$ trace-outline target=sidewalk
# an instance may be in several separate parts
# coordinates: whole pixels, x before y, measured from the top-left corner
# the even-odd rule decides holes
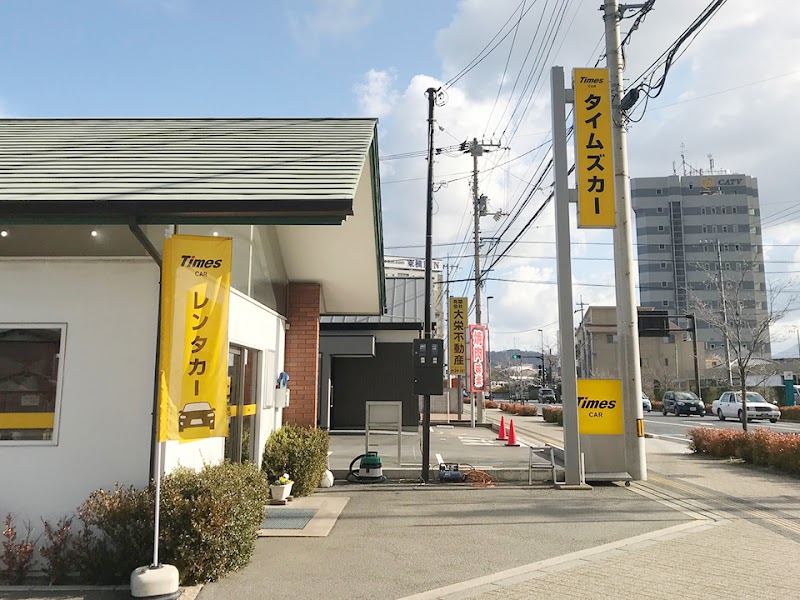
[[[693,519],[690,523],[649,534],[531,564],[407,597],[416,600],[476,598],[484,600],[529,600],[559,598],[682,599],[724,598],[729,599],[780,599],[796,597],[800,584],[800,571],[793,566],[800,554],[800,485],[797,480],[728,461],[704,458],[691,454],[684,444],[648,438],[646,443],[650,481],[633,484],[629,491],[655,500]],[[518,428],[524,434],[554,443],[562,436],[560,431],[534,418],[520,418]]]

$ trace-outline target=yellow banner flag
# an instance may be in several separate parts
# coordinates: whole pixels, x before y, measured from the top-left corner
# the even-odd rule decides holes
[[[230,238],[175,235],[164,240],[161,289],[159,441],[174,440],[188,441],[202,438],[227,436],[227,387],[228,323],[232,253],[232,242]]]

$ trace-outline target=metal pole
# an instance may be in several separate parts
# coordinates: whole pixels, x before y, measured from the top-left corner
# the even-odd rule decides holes
[[[635,480],[647,480],[647,473],[644,437],[638,436],[638,424],[643,417],[639,343],[635,294],[633,279],[631,205],[626,136],[622,121],[621,101],[624,95],[623,84],[623,62],[620,50],[621,46],[619,22],[619,0],[604,0],[604,11],[606,51],[612,102],[612,131],[615,178],[615,193],[616,225],[614,231],[615,279],[617,309],[618,355],[623,391],[623,411],[625,423],[626,463],[629,475]]]
[[[155,493],[154,530],[153,560],[151,568],[155,568],[159,566],[159,544],[160,522],[160,497],[162,472],[163,442],[157,442],[156,447]]]
[[[797,337],[797,342],[799,355],[800,357],[800,331],[796,326],[795,329]]]
[[[475,324],[481,324],[481,275],[480,252],[480,212],[478,186],[478,156],[483,153],[483,148],[478,143],[477,139],[473,138],[471,149],[471,153],[473,158],[473,187],[474,227],[474,241],[475,309]],[[473,395],[473,402],[477,404],[477,423],[484,423],[482,395],[479,402],[477,393]]]
[[[724,280],[722,268],[721,249],[720,239],[716,239],[716,246],[718,261],[718,281],[723,319],[724,329],[723,335],[724,339],[724,348],[725,352],[726,368],[728,375],[728,384],[731,390],[733,389],[733,384],[728,333],[727,309],[726,304]]]
[[[564,72],[562,67],[551,67],[551,91],[553,146],[553,161],[555,184],[555,216],[560,347],[562,351],[562,397],[565,451],[565,481],[568,486],[584,484],[580,460],[580,441],[578,427],[577,383],[574,332],[570,237],[566,119],[565,109],[566,97],[564,83]]]
[[[542,384],[548,383],[548,379],[547,377],[545,360],[544,347],[544,339],[543,330],[539,329],[540,334],[541,348],[542,370]]]
[[[490,313],[489,304],[493,296],[487,296],[487,359],[488,368],[486,380],[487,382],[487,388],[489,392],[489,401],[493,400],[492,387],[491,362],[490,332],[489,328],[490,320]]]
[[[694,362],[695,380],[697,391],[697,395],[702,399],[701,385],[699,371],[699,361],[697,341],[697,336],[696,319],[694,314],[686,316],[692,320],[692,330],[693,352]]]
[[[434,149],[434,103],[437,90],[429,87],[426,92],[428,99],[428,155],[427,188],[426,223],[425,278],[424,335],[425,339],[431,339],[431,288],[432,266],[432,226],[433,204],[433,171]],[[430,477],[430,435],[431,401],[430,395],[423,395],[422,467],[421,472],[423,481],[427,483]]]

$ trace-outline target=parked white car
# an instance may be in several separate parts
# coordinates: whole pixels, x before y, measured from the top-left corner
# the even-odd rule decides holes
[[[769,419],[771,423],[776,423],[780,418],[780,412],[777,406],[769,403],[758,392],[747,392],[747,420]],[[712,405],[712,411],[718,416],[719,420],[723,421],[727,418],[731,418],[743,420],[741,396],[741,392],[724,392],[719,399],[714,401]]]

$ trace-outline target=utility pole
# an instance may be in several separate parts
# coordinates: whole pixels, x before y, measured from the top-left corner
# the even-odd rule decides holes
[[[475,324],[481,324],[482,315],[481,306],[481,275],[480,252],[480,217],[486,215],[486,198],[479,195],[478,182],[478,157],[482,155],[485,148],[498,148],[500,144],[478,142],[477,138],[473,138],[469,148],[469,151],[473,158],[473,185],[472,183],[474,218],[474,268],[475,290],[474,300],[475,304]],[[477,405],[477,423],[484,424],[484,418],[483,397],[478,398],[478,394],[473,394],[473,400]]]
[[[428,99],[428,145],[426,227],[424,306],[424,336],[426,340],[431,339],[431,288],[432,266],[432,227],[433,205],[433,171],[434,149],[434,107],[437,90],[429,87],[426,92]],[[423,398],[422,464],[421,475],[424,482],[428,483],[430,476],[430,433],[431,397],[427,393]]]
[[[620,21],[622,16],[618,0],[604,0],[604,13],[606,52],[612,104],[613,161],[615,173],[615,203],[616,221],[614,230],[615,280],[617,307],[618,357],[623,389],[623,408],[626,455],[626,464],[629,475],[635,480],[647,480],[647,471],[644,438],[638,435],[639,424],[643,422],[642,393],[637,316],[633,278],[631,203],[626,134],[623,124],[623,113],[620,104],[624,96],[623,83],[623,60],[621,52]]]
[[[718,281],[724,329],[723,338],[724,336],[724,347],[725,353],[726,369],[728,376],[728,384],[731,390],[733,389],[733,382],[731,366],[728,327],[726,299],[725,296],[725,284],[723,276],[723,267],[721,255],[721,244],[719,238],[716,241],[716,247],[718,263]]]

